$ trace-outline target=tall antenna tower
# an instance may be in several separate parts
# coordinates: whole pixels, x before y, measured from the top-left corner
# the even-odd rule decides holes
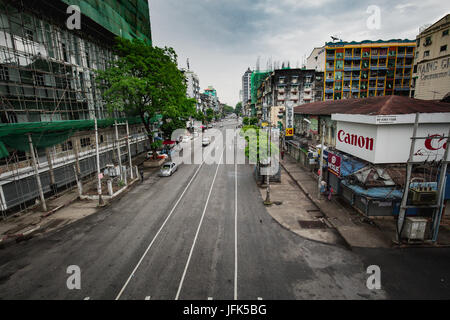
[[[259,56],[258,56],[256,64],[256,72],[259,72],[260,70],[260,61],[261,57]]]

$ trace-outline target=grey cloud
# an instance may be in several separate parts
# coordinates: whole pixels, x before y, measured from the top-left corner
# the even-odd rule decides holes
[[[261,67],[265,67],[265,60],[271,57],[275,60],[290,60],[292,67],[314,48],[331,40],[330,35],[337,35],[345,40],[352,41],[403,38],[414,39],[419,27],[426,23],[432,23],[450,11],[450,3],[444,3],[439,0],[409,0],[399,1],[381,0],[377,1],[325,0],[187,0],[150,0],[150,10],[154,43],[160,46],[166,45],[173,46],[179,55],[179,62],[183,67],[188,56],[191,61],[192,68],[198,73],[202,87],[214,84],[222,101],[234,105],[238,100],[242,74],[249,66],[254,67],[258,56],[262,57]],[[380,30],[367,30],[366,23],[368,16],[366,10],[369,5],[380,6],[382,23]]]

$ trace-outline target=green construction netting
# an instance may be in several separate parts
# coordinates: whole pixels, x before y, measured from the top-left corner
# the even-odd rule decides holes
[[[151,43],[151,33],[149,8],[147,0],[61,0],[68,5],[76,5],[80,7],[81,13],[87,16],[114,34],[131,40],[137,38]]]
[[[25,152],[29,152],[29,144],[28,135],[31,135],[34,147],[39,149],[54,146],[64,142],[77,131],[92,130],[95,126],[94,120],[75,120],[71,121],[64,121],[42,122],[7,124],[0,124],[0,158],[8,157],[9,153],[6,147]],[[128,121],[129,124],[138,124],[142,122],[139,118],[122,118],[120,119],[108,119],[98,120],[98,128],[104,128],[113,126],[115,121],[122,122]],[[153,118],[150,120],[153,122]]]
[[[270,72],[253,72],[251,78],[251,100],[252,104],[256,104],[257,102],[257,91],[263,81],[269,76]]]

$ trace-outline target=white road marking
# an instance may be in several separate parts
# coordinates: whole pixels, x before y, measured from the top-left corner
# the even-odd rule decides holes
[[[148,296],[144,299],[147,301],[151,300],[151,296]]]
[[[217,167],[214,178],[211,185],[205,206],[197,229],[191,249],[188,258],[179,286],[175,299],[175,300],[179,300],[179,298],[182,288],[184,281],[192,256],[201,227],[204,219],[209,202],[212,192],[218,173],[223,157],[225,149],[225,147],[222,151],[222,154],[218,164]]]
[[[174,212],[178,205],[181,201],[187,191],[195,178],[202,167],[204,163],[204,161],[198,168],[194,175],[191,179],[181,195],[169,214],[163,223],[151,242],[144,253],[136,266],[133,270],[131,274],[128,278],[126,282],[119,293],[116,298],[116,300],[119,300],[133,277],[135,273],[141,264],[156,240],[159,235]]]
[[[238,267],[237,240],[237,215],[238,211],[237,198],[238,193],[237,189],[238,185],[237,180],[237,162],[235,157],[235,265],[234,286],[234,300],[238,300],[238,293],[237,289],[238,281]],[[235,142],[235,146],[236,148],[237,139]]]

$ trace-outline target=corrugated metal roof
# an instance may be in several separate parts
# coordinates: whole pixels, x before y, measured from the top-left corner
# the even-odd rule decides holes
[[[391,95],[393,96],[372,97],[357,99],[350,99],[316,102],[295,107],[293,111],[297,114],[320,115],[329,115],[338,113],[343,114],[381,115],[409,114],[416,113],[439,113],[450,112],[450,103],[425,100],[420,100],[407,97]]]

